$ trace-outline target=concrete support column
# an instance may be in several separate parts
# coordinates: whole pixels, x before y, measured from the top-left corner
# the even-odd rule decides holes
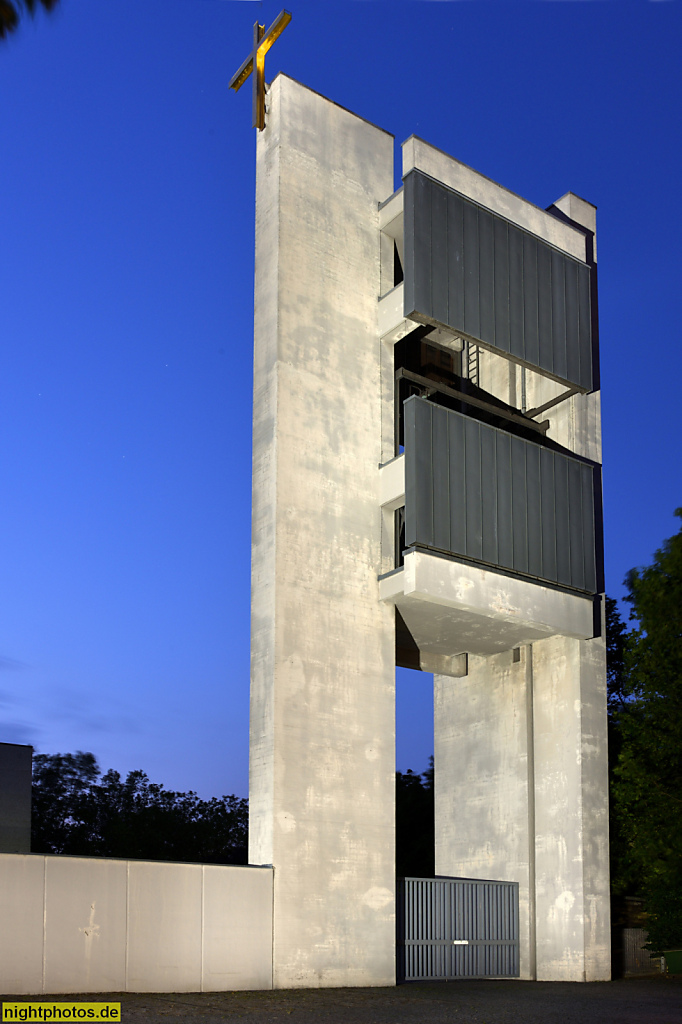
[[[533,672],[535,755],[535,854],[538,980],[607,981],[610,976],[610,933],[607,752],[605,730],[605,644],[602,638],[586,641],[555,637],[533,644]]]
[[[520,649],[516,663],[513,651],[487,658],[469,657],[469,674],[461,679],[435,675],[435,777],[436,873],[519,882],[521,978],[576,981],[609,980],[610,974],[607,750],[605,728],[605,646],[603,638],[584,641],[555,636]]]
[[[281,74],[268,93],[267,128],[258,135],[255,311],[250,811],[250,863],[274,865],[274,987],[390,985],[395,983],[395,794],[394,609],[380,601],[377,576],[381,569],[381,520],[377,482],[381,451],[381,392],[377,302],[380,286],[379,205],[393,190],[393,137]]]
[[[434,675],[435,819],[435,874],[519,882],[521,978],[532,979],[535,975],[533,847],[533,768],[530,646],[519,649],[516,662],[513,650],[486,658],[469,656],[469,672],[464,678]]]

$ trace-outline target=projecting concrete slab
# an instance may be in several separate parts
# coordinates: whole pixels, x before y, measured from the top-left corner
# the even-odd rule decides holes
[[[396,605],[421,651],[432,654],[451,656],[465,652],[487,656],[555,635],[586,639],[593,636],[593,605],[590,598],[553,589],[534,582],[505,576],[489,570],[420,551],[406,552],[404,568],[380,581],[380,599]]]

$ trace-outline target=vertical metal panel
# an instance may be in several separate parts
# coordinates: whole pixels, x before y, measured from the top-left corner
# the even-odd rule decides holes
[[[510,338],[509,351],[511,355],[521,359],[525,359],[524,318],[524,304],[523,281],[524,276],[523,255],[523,233],[514,230],[508,225],[509,274],[509,324]]]
[[[578,265],[579,333],[580,367],[580,379],[592,379],[592,335],[591,312],[591,286],[589,268]]]
[[[431,269],[431,300],[432,316],[440,322],[447,323],[449,319],[448,302],[448,225],[447,218],[448,198],[446,190],[431,189],[431,233],[432,245],[430,257]]]
[[[448,323],[455,322],[464,323],[464,268],[463,245],[463,220],[464,202],[458,194],[448,189],[447,194],[447,213],[448,235],[447,245],[448,261]]]
[[[511,566],[523,573],[529,572],[528,555],[528,541],[527,530],[528,518],[526,468],[526,447],[520,438],[511,435],[510,440],[511,449],[512,501],[511,506],[513,545],[512,561]]]
[[[432,302],[431,289],[431,253],[432,249],[431,224],[431,199],[432,189],[429,180],[419,175],[413,189],[414,202],[413,231],[415,258],[411,261],[414,275],[414,301],[417,305],[415,308],[430,307]],[[428,259],[418,258],[416,254],[428,253]],[[404,201],[408,200],[407,193]]]
[[[569,506],[569,461],[565,459],[554,458],[554,477],[555,499],[554,503],[556,523],[556,537],[565,539],[563,543],[556,543],[556,574],[557,582],[570,587],[572,579],[571,570],[571,549],[573,536],[570,529]]]
[[[597,533],[594,467],[578,459],[414,396],[405,401],[406,519],[406,545],[428,548],[591,593],[597,593]]]
[[[403,227],[404,235],[403,268],[404,277],[403,288],[404,308],[415,310],[421,306],[422,298],[416,296],[416,286],[417,274],[416,263],[420,264],[420,274],[423,268],[423,256],[421,245],[417,247],[415,236],[415,218],[421,215],[417,208],[416,193],[420,176],[416,175],[408,175],[405,179],[403,189]]]
[[[478,209],[474,204],[466,202],[463,205],[463,240],[464,262],[464,324],[466,331],[475,337],[480,338],[480,294],[479,290],[480,272]]]
[[[423,480],[427,474],[433,482],[434,457],[432,446],[432,418],[433,404],[428,402],[416,403],[416,469],[418,481]],[[423,543],[428,546],[435,546],[433,531],[433,486],[427,487],[421,486],[417,483],[415,494],[416,520],[419,524]]]
[[[538,273],[537,260],[538,240],[533,236],[524,232],[523,237],[523,262],[524,274],[522,287],[524,299],[524,356],[527,362],[539,366],[538,305]]]
[[[581,491],[583,519],[583,536],[589,524],[595,524],[595,491],[594,470],[587,466],[581,465]],[[597,593],[599,582],[597,572],[596,554],[594,545],[583,545],[585,589]]]
[[[419,447],[417,440],[417,425],[416,420],[417,410],[412,408],[412,403],[407,402],[405,406],[404,428],[406,508],[410,508],[413,512],[405,523],[405,543],[408,548],[416,544],[417,526],[421,531],[421,523],[418,524],[416,512],[418,506],[417,501],[417,455]]]
[[[449,472],[450,468],[449,455],[448,422],[447,409],[432,406],[432,451],[443,453],[443,457],[438,460],[438,471],[433,474],[434,495],[433,500],[433,529],[434,547],[443,550],[450,550],[450,526],[451,522]]]
[[[518,883],[459,879],[409,879],[399,880],[398,891],[397,935],[398,947],[398,975],[401,980],[471,977],[517,977],[519,969]]]
[[[508,231],[508,223],[499,217],[494,219],[494,294],[493,298],[494,318],[493,330],[496,347],[505,352],[509,352],[511,341],[509,300],[510,286],[510,273]]]
[[[479,560],[483,559],[483,544],[482,529],[483,523],[481,493],[481,444],[480,440],[481,424],[473,419],[465,418],[464,427],[465,459],[465,491],[466,513],[467,553],[471,552],[471,557]],[[424,481],[425,487],[429,486],[428,482]]]
[[[526,463],[527,536],[528,540],[528,572],[535,576],[541,576],[543,565],[542,559],[541,500],[540,475],[540,446],[531,446],[524,444]]]
[[[571,461],[568,465],[568,489],[570,548],[570,578],[574,580],[576,586],[583,589],[586,587],[584,558],[581,544],[583,524],[581,468],[577,462]]]
[[[551,295],[552,317],[552,353],[554,374],[563,378],[567,377],[566,336],[567,327],[566,318],[565,287],[566,261],[557,250],[551,250]]]
[[[492,564],[498,564],[497,521],[497,475],[495,433],[491,431],[483,429],[480,434],[481,458],[481,504],[482,560]]]
[[[448,417],[448,450],[449,472],[450,502],[450,551],[466,551],[468,546],[466,523],[466,449],[464,437],[465,421],[463,417]]]
[[[552,251],[550,247],[537,241],[537,289],[538,311],[538,340],[539,352],[537,364],[550,372],[554,371],[552,320],[552,290],[551,273]]]
[[[415,169],[405,177],[405,259],[404,310],[406,315],[418,314],[428,321],[440,323],[588,391],[593,388],[591,294],[590,267]]]
[[[497,492],[497,528],[498,550],[498,565],[512,569],[514,564],[513,553],[512,500],[511,440],[511,436],[500,430],[496,435],[496,462],[498,483]]]
[[[542,574],[545,578],[555,581],[557,577],[557,564],[556,549],[557,545],[555,503],[556,496],[554,474],[554,453],[548,449],[540,448],[541,527],[542,547]]]
[[[573,381],[581,380],[580,367],[580,345],[575,343],[575,339],[579,338],[579,308],[578,275],[579,266],[577,262],[569,260],[564,266],[565,282],[565,317],[566,379]]]
[[[491,338],[494,344],[495,334],[494,279],[494,219],[492,213],[482,208],[478,209],[479,249],[479,326],[481,338]]]

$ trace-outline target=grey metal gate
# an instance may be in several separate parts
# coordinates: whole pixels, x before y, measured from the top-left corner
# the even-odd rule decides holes
[[[397,960],[399,981],[435,979],[499,977],[517,977],[519,973],[519,883],[442,877],[433,879],[406,878],[398,880],[397,919]]]

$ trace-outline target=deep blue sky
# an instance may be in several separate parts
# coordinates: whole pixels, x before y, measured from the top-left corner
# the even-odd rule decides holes
[[[248,86],[235,96],[226,84],[250,49],[254,19],[271,24],[281,0],[63,0],[54,15],[27,21],[0,49],[0,656],[0,740],[31,743],[42,752],[93,750],[104,767],[145,769],[155,782],[203,794],[247,793],[250,515],[250,449],[255,143]],[[673,2],[399,2],[290,0],[294,20],[267,57],[266,77],[284,72],[395,134],[396,147],[413,132],[543,207],[570,189],[598,205],[607,589],[618,597],[626,570],[643,563],[678,526],[672,511],[680,504],[680,400],[682,15]],[[430,678],[408,673],[399,681],[398,768],[425,769],[432,746]]]

